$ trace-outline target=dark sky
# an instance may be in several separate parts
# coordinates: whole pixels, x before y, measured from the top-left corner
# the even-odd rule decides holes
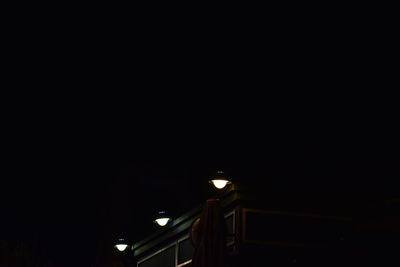
[[[16,39],[8,70],[12,73],[12,84],[17,88],[51,88],[47,91],[31,90],[23,93],[16,89],[16,98],[4,96],[4,118],[2,122],[2,150],[3,154],[0,192],[1,218],[0,236],[12,240],[37,240],[56,251],[60,258],[84,258],[92,255],[86,251],[87,245],[123,234],[136,241],[156,230],[152,222],[154,213],[159,209],[167,209],[177,216],[199,204],[208,196],[208,185],[205,181],[218,169],[223,169],[240,182],[261,185],[274,192],[306,192],[345,191],[355,193],[396,190],[389,182],[397,178],[398,152],[388,134],[393,135],[398,118],[382,121],[397,112],[388,109],[398,105],[378,105],[374,89],[371,95],[374,101],[363,100],[371,83],[377,91],[387,79],[379,77],[375,69],[391,64],[375,64],[369,48],[365,46],[371,38],[370,27],[367,31],[367,40],[352,44],[353,30],[344,38],[336,38],[324,27],[306,34],[304,26],[295,37],[286,30],[277,30],[279,35],[288,35],[287,39],[256,31],[252,36],[241,37],[235,26],[230,39],[220,43],[216,41],[224,31],[217,30],[214,38],[203,38],[191,29],[176,33],[184,42],[170,35],[170,27],[162,37],[150,30],[145,33],[157,36],[156,40],[146,37],[132,38],[138,29],[117,32],[121,25],[107,29],[113,36],[103,32],[107,27],[99,27],[98,37],[86,42],[94,30],[80,30],[83,36],[71,38],[58,27],[40,35],[36,26],[27,40]],[[363,94],[349,95],[349,88],[363,88]],[[117,94],[112,98],[110,92],[117,89],[127,90],[129,95]],[[339,96],[338,88],[344,88],[345,94]],[[251,27],[242,27],[242,32],[248,33]],[[251,45],[245,48],[238,40]],[[292,32],[297,22],[288,27]],[[379,50],[379,59],[386,48]],[[30,23],[22,28],[28,32]],[[94,92],[83,93],[88,87]],[[279,90],[281,97],[273,95]],[[193,37],[185,36],[192,31]]]
[[[186,69],[185,73],[153,72],[138,68],[147,75],[138,80],[134,79],[141,73],[122,65],[117,65],[124,71],[120,80],[120,70],[82,72],[89,86],[109,89],[130,87],[131,96],[120,95],[106,101],[109,91],[72,95],[71,100],[66,96],[36,92],[16,98],[18,103],[7,109],[4,123],[3,152],[4,156],[1,180],[1,236],[11,240],[37,240],[49,248],[60,259],[88,259],[95,253],[96,245],[123,234],[134,242],[158,230],[153,223],[154,215],[159,209],[168,209],[175,217],[201,204],[210,193],[207,179],[217,170],[224,170],[240,183],[262,186],[274,193],[346,192],[355,193],[397,190],[388,182],[397,177],[398,153],[387,132],[393,135],[394,121],[387,124],[373,111],[368,112],[354,105],[358,101],[346,96],[340,106],[328,95],[300,90],[296,93],[286,92],[284,88],[314,87],[318,89],[332,87],[341,82],[324,70],[315,79],[315,72],[298,72],[298,68],[279,60],[269,72],[255,65],[245,70],[230,68],[220,71],[218,64],[203,64],[200,70]],[[70,80],[67,72],[56,72],[53,77],[58,85],[64,84],[69,89],[79,83],[79,78]],[[339,115],[347,104],[354,112]],[[53,100],[43,105],[31,99],[49,99]],[[172,86],[191,90],[172,91]],[[274,91],[283,91],[279,99],[274,95]],[[41,78],[33,73],[32,83]],[[136,95],[135,91],[146,92],[146,96]],[[261,83],[263,89],[257,91]],[[380,132],[377,136],[372,130]]]

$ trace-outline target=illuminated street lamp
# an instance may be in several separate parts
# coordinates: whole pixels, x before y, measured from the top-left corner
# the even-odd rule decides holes
[[[128,246],[128,245],[125,239],[121,238],[120,237],[117,241],[117,245],[116,243],[115,248],[116,248],[121,252],[125,251],[125,250]]]
[[[223,189],[226,185],[231,184],[231,181],[226,177],[224,172],[222,171],[217,171],[216,175],[213,177],[212,178],[209,182],[212,183],[215,187],[219,189]]]
[[[162,227],[167,225],[168,223],[171,219],[166,213],[165,211],[159,211],[157,217],[154,221],[156,223],[160,226]]]

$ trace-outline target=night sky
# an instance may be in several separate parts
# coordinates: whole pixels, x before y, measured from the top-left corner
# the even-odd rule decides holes
[[[155,212],[166,208],[175,218],[204,202],[212,193],[207,180],[218,170],[223,170],[239,183],[265,188],[267,193],[295,195],[313,194],[391,194],[398,189],[391,184],[398,176],[398,153],[391,138],[395,134],[393,120],[387,123],[376,113],[357,107],[354,103],[363,102],[359,98],[343,97],[340,106],[331,95],[313,92],[288,93],[285,88],[335,88],[344,82],[325,70],[298,72],[305,59],[295,53],[299,58],[293,66],[279,59],[266,70],[252,64],[246,69],[235,69],[235,64],[221,71],[218,64],[205,64],[195,70],[185,68],[185,62],[181,62],[182,72],[163,72],[173,58],[170,54],[155,71],[150,60],[144,60],[138,69],[127,68],[127,64],[115,64],[115,69],[95,67],[89,71],[75,62],[63,66],[64,72],[48,71],[49,80],[29,72],[29,81],[68,89],[58,95],[36,92],[17,97],[16,104],[8,108],[3,123],[4,133],[2,150],[4,155],[0,192],[1,204],[1,238],[7,240],[39,243],[56,262],[71,266],[84,265],[100,253],[112,248],[112,239],[123,236],[135,242],[158,230],[153,223]],[[102,92],[68,95],[69,90],[77,85],[92,88],[108,89]],[[108,90],[115,88],[129,88],[130,96],[119,95],[109,98]],[[226,65],[237,60],[226,53],[227,62],[220,58]],[[69,74],[70,66],[77,67],[80,74]],[[345,111],[345,105],[352,111],[340,116],[338,111]],[[45,100],[52,97],[44,105],[32,99]],[[280,98],[274,95],[274,91],[282,91]],[[155,52],[151,56],[159,61]],[[185,90],[168,90],[172,87]]]
[[[296,195],[317,194],[390,194],[399,195],[398,187],[394,186],[399,177],[398,120],[398,103],[386,103],[399,98],[386,95],[381,101],[375,92],[383,88],[393,88],[386,77],[394,72],[381,58],[392,58],[387,45],[395,43],[370,31],[382,32],[383,27],[373,25],[350,27],[346,22],[343,29],[336,29],[337,16],[329,21],[330,27],[321,24],[318,18],[303,26],[297,20],[280,29],[286,18],[282,17],[270,24],[255,22],[247,26],[240,21],[236,26],[217,26],[211,23],[210,29],[203,29],[203,20],[198,19],[196,29],[180,20],[173,26],[147,18],[139,23],[120,21],[113,25],[110,20],[96,25],[107,16],[100,12],[101,20],[90,20],[89,27],[77,22],[76,29],[70,29],[70,14],[60,26],[47,19],[38,27],[31,20],[12,32],[6,52],[11,59],[7,62],[4,75],[12,78],[2,98],[2,164],[0,182],[0,240],[36,242],[57,262],[70,266],[84,265],[100,252],[109,249],[115,237],[124,236],[134,243],[159,229],[152,222],[157,211],[164,208],[176,217],[201,204],[212,192],[207,181],[217,170],[223,170],[239,183],[265,188],[266,193]],[[372,40],[381,40],[383,45],[376,47]],[[155,24],[151,29],[143,26],[151,22]],[[351,95],[351,89],[363,90]],[[7,96],[8,92],[15,92],[15,96]]]

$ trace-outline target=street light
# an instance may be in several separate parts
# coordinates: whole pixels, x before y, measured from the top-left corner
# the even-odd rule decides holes
[[[154,221],[156,223],[160,226],[162,227],[168,224],[168,223],[171,219],[167,214],[165,211],[159,211],[157,217]]]
[[[224,172],[222,171],[217,171],[216,176],[215,174],[209,182],[213,184],[216,188],[221,189],[223,189],[227,184],[231,184],[231,181],[226,176]]]
[[[120,238],[117,240],[117,244],[115,245],[115,249],[116,248],[121,252],[125,251],[125,250],[128,246],[128,245],[125,239],[124,238]]]

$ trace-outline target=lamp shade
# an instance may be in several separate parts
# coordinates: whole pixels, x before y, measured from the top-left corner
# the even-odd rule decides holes
[[[168,223],[171,219],[167,213],[166,211],[159,211],[157,214],[156,219],[153,221],[157,224],[162,227],[167,225]]]
[[[123,251],[125,251],[128,246],[128,241],[127,243],[126,239],[122,238],[118,238],[118,239],[115,246],[114,247],[118,250],[122,252]]]
[[[223,171],[217,171],[216,174],[208,181],[211,183],[218,189],[222,189],[227,186],[225,185],[231,184],[231,182],[229,178],[227,177]]]

